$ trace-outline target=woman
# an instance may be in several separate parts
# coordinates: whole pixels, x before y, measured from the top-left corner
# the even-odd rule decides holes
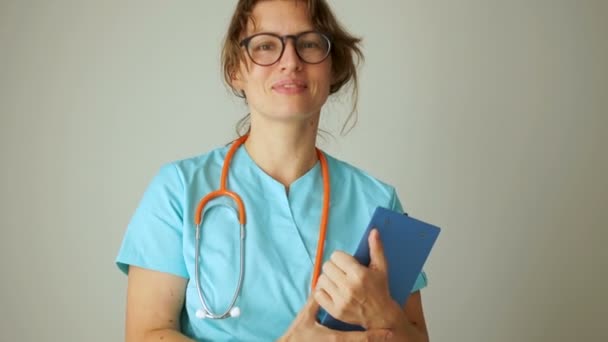
[[[344,251],[354,250],[375,208],[379,206],[402,210],[394,189],[353,167],[315,149],[320,112],[328,97],[349,82],[356,82],[355,57],[359,52],[356,39],[346,33],[338,24],[325,1],[241,0],[237,5],[224,46],[223,63],[227,81],[235,92],[244,96],[250,111],[248,133],[229,146],[216,149],[200,156],[165,165],[150,184],[128,228],[116,263],[128,275],[126,341],[177,341],[206,340],[264,341],[363,340],[428,341],[419,290],[427,284],[422,273],[404,309],[390,299],[381,244],[376,233],[370,234],[371,266],[363,267]],[[244,246],[240,244],[237,218],[229,207],[235,206],[230,198],[222,197],[210,201],[204,209],[198,206],[200,199],[218,188],[223,167],[228,160],[226,188],[240,195],[246,209]],[[365,327],[364,332],[342,332],[329,329],[315,322],[319,306],[338,319]],[[199,242],[196,237],[197,209],[203,212]],[[241,246],[244,249],[242,288],[239,284]],[[235,292],[237,309],[229,310]],[[211,319],[215,313],[224,319]]]

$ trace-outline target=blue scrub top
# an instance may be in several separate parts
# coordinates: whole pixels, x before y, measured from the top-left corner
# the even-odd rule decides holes
[[[319,231],[323,197],[323,181],[319,163],[290,185],[288,194],[284,186],[260,169],[250,157],[245,147],[241,146],[235,153],[230,169],[227,187],[241,196],[246,210],[245,271],[242,290],[236,304],[241,310],[241,317],[218,320],[198,319],[194,313],[201,307],[196,288],[194,265],[195,239],[194,214],[200,199],[213,190],[218,189],[222,166],[228,147],[222,147],[200,156],[165,164],[151,182],[129,224],[116,261],[119,268],[126,274],[130,265],[168,273],[189,279],[181,319],[182,333],[199,341],[263,341],[276,340],[286,331],[309,296]],[[353,254],[376,207],[380,206],[404,212],[394,188],[344,162],[325,154],[328,162],[331,186],[329,217],[324,254],[324,262],[337,249]],[[223,206],[213,206],[206,210],[201,228],[200,261],[200,274],[202,290],[212,311],[218,313],[225,311],[235,291],[239,272],[239,226],[237,218],[232,210]],[[428,285],[424,272],[419,275],[412,293]],[[231,204],[229,199],[217,199],[207,206],[221,202]]]

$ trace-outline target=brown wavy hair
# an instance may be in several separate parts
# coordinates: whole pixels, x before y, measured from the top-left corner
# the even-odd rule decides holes
[[[360,46],[361,38],[351,35],[338,21],[325,0],[292,0],[297,3],[302,2],[306,3],[308,9],[310,20],[316,30],[323,32],[329,36],[332,44],[331,54],[332,62],[332,72],[335,81],[330,86],[330,94],[334,94],[350,83],[351,89],[352,106],[351,111],[342,128],[342,133],[350,131],[356,123],[357,119],[358,84],[357,67],[364,59]],[[252,14],[253,7],[261,0],[239,0],[236,7],[228,28],[223,45],[221,58],[224,78],[227,85],[236,96],[246,99],[244,92],[234,88],[231,81],[232,77],[239,68],[241,62],[245,60],[245,54],[239,44],[250,20],[255,24]],[[237,123],[237,134],[241,135],[249,131],[249,113]],[[347,129],[348,123],[352,124]]]

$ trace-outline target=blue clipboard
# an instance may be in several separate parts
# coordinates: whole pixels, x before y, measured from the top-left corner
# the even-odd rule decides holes
[[[368,238],[372,228],[378,229],[383,246],[385,255],[388,265],[388,277],[390,294],[395,301],[403,306],[408,298],[417,278],[420,273],[440,232],[440,228],[408,216],[379,206],[375,211],[354,255],[355,259],[363,265],[368,266],[370,261]],[[335,319],[321,308],[318,315],[319,323],[334,330],[351,331],[359,331],[364,330],[361,326],[349,324]]]

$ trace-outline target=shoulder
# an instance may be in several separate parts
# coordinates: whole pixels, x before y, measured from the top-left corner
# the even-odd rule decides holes
[[[377,198],[386,198],[392,201],[396,194],[395,187],[384,181],[379,179],[368,172],[345,161],[341,160],[326,153],[324,153],[327,159],[330,170],[331,183],[333,187],[337,187],[338,192],[349,190],[349,192],[356,191]]]
[[[173,160],[162,165],[159,172],[160,175],[164,175],[169,177],[173,177],[173,181],[178,180],[183,184],[190,184],[198,177],[220,173],[221,171],[223,160],[229,147],[223,146],[219,146],[205,153],[181,159]]]

